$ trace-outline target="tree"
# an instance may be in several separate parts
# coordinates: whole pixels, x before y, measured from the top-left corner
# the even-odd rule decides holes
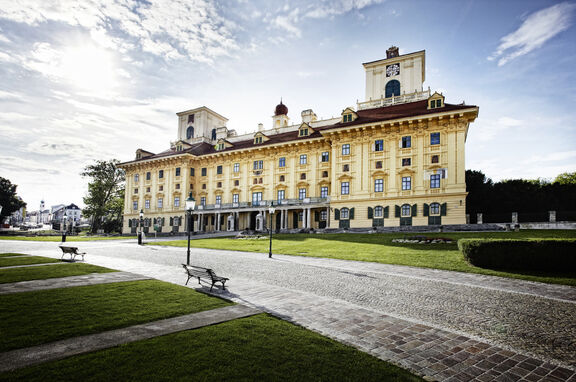
[[[567,172],[560,174],[555,178],[554,183],[565,185],[568,184],[576,184],[576,172],[568,173],[570,172]]]
[[[103,228],[108,232],[119,230],[122,225],[122,215],[124,199],[124,190],[125,174],[124,170],[117,167],[119,160],[113,159],[108,161],[96,161],[96,163],[86,166],[81,176],[90,178],[87,196],[83,198],[84,203],[86,207],[83,210],[84,215],[90,217],[92,222],[91,229],[93,233]]]
[[[16,196],[17,185],[13,185],[9,180],[2,177],[0,177],[0,206],[2,206],[2,209],[0,213],[0,222],[3,222],[5,217],[9,217],[12,213],[17,211],[21,208],[26,206],[26,203]]]

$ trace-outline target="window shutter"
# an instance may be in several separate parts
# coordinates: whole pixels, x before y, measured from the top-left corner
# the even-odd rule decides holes
[[[396,205],[395,206],[395,217],[397,217],[397,218],[401,216],[401,210],[400,206]]]
[[[429,216],[429,205],[425,203],[424,202],[423,212],[423,216]]]
[[[372,219],[373,217],[373,209],[372,207],[368,207],[368,219]]]
[[[128,220],[128,227],[131,228],[132,226],[132,220],[130,220],[132,219]]]
[[[164,216],[161,220],[161,225],[164,226],[165,224],[165,220]]]
[[[156,224],[156,220],[158,219],[154,218],[153,219],[153,224]]]
[[[178,222],[179,224],[177,225],[181,226],[182,225],[182,221],[183,217],[181,215],[178,220]]]
[[[443,203],[442,205],[441,203],[441,216],[446,216],[447,214],[447,203]]]
[[[385,218],[389,218],[389,206],[385,206],[387,207],[384,207],[383,216]]]
[[[173,223],[173,217],[170,217],[170,226],[171,226],[175,225]]]
[[[340,218],[340,211],[339,209],[335,209],[334,212],[334,218],[335,220],[339,220]]]
[[[417,216],[417,204],[413,204],[415,205],[412,205],[412,214],[410,214],[414,217]]]
[[[317,211],[315,211],[314,216],[316,222],[320,221],[319,220],[319,212]]]
[[[354,219],[354,212],[355,208],[350,208],[349,213],[349,219],[352,220]]]

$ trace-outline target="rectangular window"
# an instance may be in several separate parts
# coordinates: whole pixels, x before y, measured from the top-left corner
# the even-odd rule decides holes
[[[160,185],[159,187],[159,191],[163,191],[163,185]]]
[[[163,170],[159,170],[159,178],[163,178],[164,172]]]
[[[176,184],[176,189],[180,189],[180,184],[178,184],[180,183]]]
[[[349,170],[349,164],[344,164],[343,167],[343,172],[348,172]]]
[[[220,175],[221,175],[223,171],[222,166],[223,165],[218,165],[217,168],[217,174]]]
[[[207,168],[202,168],[201,170],[201,174],[202,176],[206,176],[207,174]]]
[[[216,195],[216,203],[214,204],[219,205],[221,205],[221,201],[222,199],[221,195]]]
[[[375,168],[380,169],[382,168],[382,161],[376,161],[375,166]]]
[[[239,186],[239,180],[234,180],[234,186]]]
[[[253,192],[252,195],[252,205],[255,206],[259,206],[261,201],[262,201],[262,192]]]
[[[402,158],[402,166],[410,166],[411,164],[411,158]]]
[[[253,162],[253,169],[256,170],[263,169],[263,160],[258,160]]]
[[[146,190],[147,193],[149,193],[151,189],[150,187],[147,187]]]
[[[383,179],[375,179],[375,184],[374,188],[375,192],[383,192]]]
[[[322,221],[326,221],[327,219],[327,211],[325,210],[321,210],[320,215],[320,220]]]
[[[133,210],[138,210],[138,203],[139,202],[135,201],[133,203]]]
[[[432,174],[434,175],[430,175],[430,188],[440,188],[440,174]]]
[[[222,186],[222,182],[217,182],[217,188],[221,188]]]
[[[402,190],[411,190],[411,177],[402,177]]]
[[[151,178],[151,174],[152,173],[148,172],[146,174],[146,180],[150,180]]]
[[[239,194],[233,194],[233,203],[239,203]]]
[[[233,168],[233,172],[236,173],[238,173],[240,170],[240,165],[239,163],[235,163]]]
[[[343,144],[342,147],[342,155],[350,155],[350,144]]]
[[[194,168],[190,168],[190,175],[191,177],[195,176],[195,170]]]
[[[434,133],[431,133],[430,136],[430,145],[439,145],[440,143],[440,133],[438,132]]]
[[[306,198],[306,188],[300,188],[299,191],[299,199],[302,200]]]
[[[410,148],[411,146],[411,136],[404,136],[403,138],[402,136],[401,148]]]
[[[205,206],[206,204],[206,197],[201,197],[200,204],[201,206]]]
[[[321,190],[320,195],[320,197],[325,198],[329,197],[328,196],[328,188],[327,186],[323,186],[322,188],[321,186],[320,192]]]
[[[321,157],[321,162],[329,162],[329,152],[322,152]]]
[[[344,195],[348,195],[349,193],[349,182],[342,182],[341,185],[341,194]]]
[[[139,188],[135,188],[134,190],[134,194],[137,194],[139,190],[137,189]]]
[[[301,156],[300,154],[300,164],[303,165],[307,164],[307,156],[306,154],[302,154]]]
[[[279,167],[281,168],[285,167],[285,163],[286,163],[285,157],[280,157],[279,160]]]
[[[440,108],[442,105],[442,101],[441,99],[437,99],[436,102],[436,108]]]
[[[431,163],[439,163],[439,155],[433,155],[431,158]]]
[[[180,176],[181,174],[181,168],[179,167],[175,169],[175,176]]]
[[[285,190],[278,190],[277,195],[277,200],[284,200],[285,198]]]
[[[163,208],[163,198],[158,198],[158,200],[157,204],[158,208]]]
[[[145,208],[148,209],[150,208],[150,200],[148,199],[146,200],[145,201]]]
[[[139,174],[135,174],[134,177],[134,182],[139,182]]]
[[[375,218],[379,218],[383,217],[383,207],[379,206],[378,206],[374,208],[374,216]]]
[[[375,141],[374,150],[377,151],[383,151],[383,140],[377,140]]]
[[[180,197],[175,197],[174,200],[174,207],[179,207],[180,205]]]

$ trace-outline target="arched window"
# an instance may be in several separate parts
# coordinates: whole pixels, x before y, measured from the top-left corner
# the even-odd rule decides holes
[[[401,206],[401,216],[405,217],[407,216],[411,216],[411,208],[409,204],[405,204]]]
[[[381,218],[383,215],[383,207],[381,206],[376,206],[374,209],[374,217],[377,218]]]
[[[399,96],[400,94],[400,82],[397,80],[391,80],[386,84],[385,91],[385,97],[388,98],[394,96]]]
[[[212,134],[212,140],[216,140],[216,129],[212,129],[211,136]]]
[[[193,126],[189,126],[186,131],[186,138],[189,139],[193,138],[194,136],[194,130]]]
[[[440,204],[438,203],[431,203],[430,206],[430,215],[440,215]]]
[[[342,208],[340,212],[340,219],[348,219],[349,217],[349,209],[347,208]]]

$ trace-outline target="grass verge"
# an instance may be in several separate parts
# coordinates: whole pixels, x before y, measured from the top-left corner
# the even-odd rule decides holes
[[[94,381],[111,380],[134,381],[152,380],[157,381],[380,381],[410,382],[423,380],[406,371],[352,348],[305,329],[266,315],[262,314],[220,324],[132,343],[118,347],[32,367],[0,375],[0,379],[7,381],[54,381],[71,380]]]
[[[0,352],[18,348],[27,347],[71,337],[95,333],[138,324],[226,306],[232,304],[223,300],[205,295],[188,288],[155,280],[126,282],[10,294],[0,295]]]
[[[24,255],[28,256],[26,254],[18,253],[0,253],[0,258],[7,257],[20,256],[24,256]]]
[[[57,263],[61,261],[58,259],[50,258],[38,256],[16,257],[16,258],[10,256],[6,257],[0,257],[0,267],[16,266],[21,265],[41,264],[48,263]]]
[[[61,236],[0,236],[0,240],[6,240],[29,241],[34,241],[57,242],[61,242]],[[136,239],[136,236],[113,236],[109,237],[87,236],[67,236],[66,241],[67,242],[93,241],[100,240],[117,240]]]
[[[471,232],[414,234],[396,233],[368,234],[283,234],[273,235],[273,253],[301,256],[319,257],[412,266],[473,273],[576,286],[576,274],[509,270],[505,272],[476,267],[469,264],[457,247],[457,240],[464,238],[507,238],[511,239],[540,238],[576,238],[576,230],[527,230],[518,232]],[[258,252],[267,253],[269,246],[268,237],[260,239],[245,239],[223,238],[200,239],[191,241],[192,247]],[[392,242],[393,240],[417,235],[431,237],[452,238],[453,244],[412,244]],[[149,244],[185,247],[187,240],[156,242]]]
[[[46,267],[14,268],[10,269],[0,269],[0,284],[42,279],[46,279],[84,275],[94,273],[99,273],[116,272],[114,270],[84,263],[62,263],[64,264],[54,266]]]

